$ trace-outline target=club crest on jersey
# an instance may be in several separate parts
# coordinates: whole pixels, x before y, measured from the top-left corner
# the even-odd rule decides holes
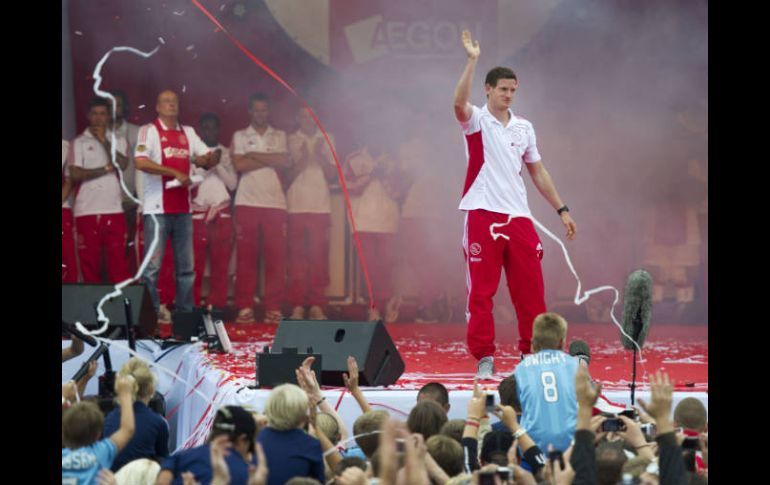
[[[161,138],[161,142],[168,142],[168,140],[165,136],[164,134]]]
[[[481,253],[482,249],[480,244],[478,243],[472,243],[470,246],[470,251],[471,255],[476,256],[477,256]]]
[[[538,259],[542,260],[543,256],[543,247],[541,242],[539,242],[536,248],[536,252]]]
[[[182,144],[187,144],[188,142],[186,137],[184,134],[180,134],[182,135],[179,135],[179,143]]]

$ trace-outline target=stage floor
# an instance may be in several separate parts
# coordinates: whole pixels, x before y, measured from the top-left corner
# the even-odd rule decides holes
[[[468,354],[465,342],[466,324],[444,324],[393,323],[385,325],[405,363],[405,371],[397,383],[387,389],[414,390],[431,381],[439,381],[452,390],[471,390],[477,362]],[[643,360],[637,364],[637,382],[644,388],[647,382],[646,375],[660,369],[666,370],[672,378],[677,392],[708,392],[708,326],[653,325],[643,348]],[[585,340],[591,348],[590,372],[593,378],[601,382],[606,390],[620,391],[628,390],[632,375],[632,353],[623,349],[620,343],[619,330],[612,324],[576,324],[570,323],[568,342],[577,339]],[[271,345],[277,325],[256,324],[225,324],[234,347],[231,354],[207,354],[206,359],[213,367],[230,373],[247,381],[255,381],[255,355],[266,345]],[[496,370],[495,381],[499,381],[511,374],[519,359],[516,343],[517,333],[515,325],[496,325],[497,352],[495,356]],[[163,333],[169,332],[170,328],[164,328]]]

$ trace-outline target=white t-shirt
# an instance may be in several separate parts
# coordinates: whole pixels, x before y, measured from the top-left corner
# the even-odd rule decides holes
[[[435,174],[431,173],[430,166],[431,146],[422,138],[413,138],[399,146],[399,157],[403,171],[412,174],[413,180],[401,209],[401,217],[406,218],[436,218],[442,215],[442,202],[435,194],[444,188],[437,187]]]
[[[530,122],[517,116],[509,109],[510,118],[507,126],[503,126],[489,111],[486,104],[483,108],[473,107],[471,118],[466,122],[460,124],[465,135],[466,153],[468,160],[466,183],[459,209],[464,210],[483,209],[516,217],[532,217],[527,202],[525,183],[521,175],[524,163],[535,163],[541,160],[536,144],[535,132]]]
[[[320,130],[316,130],[315,135],[309,136],[300,130],[288,136],[289,153],[293,161],[299,160],[302,155],[302,146],[305,145],[308,154],[312,157],[319,143],[322,147],[323,159],[312,161],[293,181],[287,192],[288,213],[331,213],[331,208],[329,188],[321,164],[328,164],[334,165],[333,157],[324,137]],[[330,141],[334,144],[333,136],[329,135]]]
[[[62,178],[69,178],[69,171],[66,162],[69,148],[69,144],[66,140],[62,140],[62,164],[61,166]],[[72,198],[71,195],[62,203],[62,208],[70,209],[71,207],[70,199]]]
[[[374,177],[364,189],[360,196],[351,198],[351,203],[353,214],[358,231],[363,232],[394,233],[398,231],[399,217],[399,208],[397,203],[388,193],[382,181]],[[375,160],[368,152],[366,148],[362,150],[351,154],[347,161],[353,173],[356,177],[370,174],[376,168],[379,163],[388,163],[386,155]]]
[[[110,214],[122,213],[121,196],[121,190],[117,172],[113,171],[92,179],[80,182],[79,186],[75,189],[76,193],[74,200],[74,217],[91,215]],[[69,165],[86,169],[99,169],[111,162],[109,155],[102,145],[87,128],[83,133],[74,140]],[[125,138],[115,136],[115,152],[125,156],[127,145]],[[113,136],[108,131],[105,135],[108,140]]]
[[[235,205],[266,208],[287,209],[286,199],[278,175],[273,167],[264,167],[259,169],[242,173],[235,198]],[[235,132],[231,146],[233,156],[246,154],[252,152],[274,154],[287,152],[287,137],[284,131],[275,129],[269,126],[262,136],[250,124],[247,128]]]
[[[142,202],[142,214],[164,214],[163,199],[163,193],[166,189],[161,175],[156,175],[138,171],[136,172],[142,176],[142,192],[139,197]],[[153,123],[141,126],[133,158],[144,157],[159,165],[162,165],[161,142],[158,130]],[[193,127],[181,125],[188,142],[189,154],[190,158],[204,155],[211,150],[198,136]],[[195,168],[191,161],[190,168],[190,176]],[[162,128],[169,129],[164,124],[160,121]]]
[[[219,164],[214,169],[195,168],[195,173],[204,177],[204,180],[197,187],[197,194],[192,201],[193,207],[193,211],[204,211],[210,208],[219,206],[230,202],[230,195],[228,191],[236,190],[237,182],[237,174],[232,163],[228,148],[220,144],[216,148],[221,149],[221,156]]]

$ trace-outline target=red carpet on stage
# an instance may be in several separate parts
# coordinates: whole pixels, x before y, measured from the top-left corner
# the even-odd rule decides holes
[[[465,342],[466,324],[424,323],[396,323],[385,325],[405,363],[405,372],[392,389],[417,389],[427,382],[438,381],[446,385],[450,390],[471,389],[477,361],[467,353]],[[643,361],[637,363],[637,383],[646,388],[646,375],[662,369],[669,373],[678,392],[697,391],[708,392],[708,326],[653,325],[643,348]],[[603,324],[569,324],[568,342],[577,339],[585,340],[591,348],[590,372],[593,378],[601,382],[605,390],[627,390],[632,377],[632,353],[621,347],[618,328],[611,323]],[[266,345],[271,345],[277,325],[256,324],[226,324],[234,348],[231,354],[209,354],[209,358],[215,366],[242,378],[254,380],[256,355]],[[517,334],[515,325],[496,325],[496,340],[498,347],[495,358],[496,374],[495,378],[498,382],[510,374],[519,360],[519,353],[515,346]],[[162,333],[169,333],[169,326],[163,324]]]

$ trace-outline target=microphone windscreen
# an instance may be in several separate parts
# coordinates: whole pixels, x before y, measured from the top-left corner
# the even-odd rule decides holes
[[[652,306],[652,289],[653,285],[651,276],[647,271],[640,269],[631,273],[628,278],[624,294],[623,331],[631,337],[641,348],[649,330]],[[626,349],[631,350],[635,349],[634,343],[621,333],[621,342]]]

